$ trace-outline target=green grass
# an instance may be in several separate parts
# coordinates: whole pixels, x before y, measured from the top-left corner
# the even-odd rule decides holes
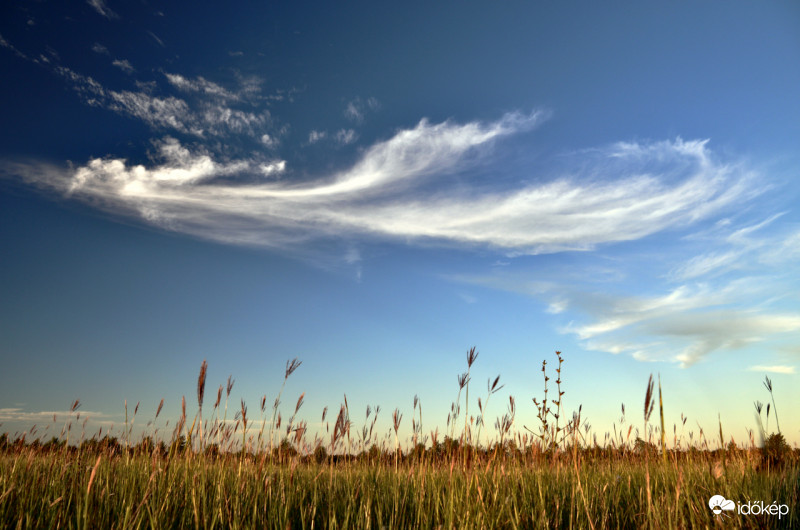
[[[790,507],[785,517],[732,515],[736,525],[745,528],[788,528],[800,526],[797,512],[800,476],[796,463],[776,472],[756,469],[759,462],[746,453],[730,461],[719,476],[715,476],[711,455],[672,455],[669,462],[607,456],[584,457],[578,466],[565,457],[490,457],[470,463],[420,462],[406,458],[395,472],[393,459],[370,463],[358,461],[317,464],[295,456],[283,465],[250,456],[241,467],[237,454],[214,458],[188,453],[172,456],[138,454],[130,456],[102,454],[90,489],[88,485],[97,459],[93,453],[62,449],[52,453],[27,447],[0,455],[0,526],[30,528],[178,528],[319,527],[371,528],[448,527],[496,528],[644,528],[688,528],[714,526],[716,519],[706,503],[716,493],[735,500],[777,501]]]
[[[351,440],[348,404],[342,405],[329,443],[308,439],[304,421],[295,423],[302,397],[288,422],[290,436],[273,445],[271,428],[266,439],[263,427],[244,429],[248,410],[243,402],[233,425],[215,420],[200,431],[200,418],[187,427],[185,408],[169,443],[155,443],[148,437],[128,447],[131,430],[128,424],[119,439],[109,437],[68,444],[69,426],[50,443],[0,437],[0,528],[612,528],[799,528],[800,467],[797,451],[790,450],[778,433],[766,438],[765,448],[741,448],[732,443],[722,448],[722,424],[718,448],[711,450],[707,439],[689,445],[676,438],[675,449],[665,450],[632,436],[629,427],[600,445],[589,441],[590,428],[578,411],[566,422],[560,402],[562,360],[559,355],[557,389],[559,400],[549,409],[546,397],[538,407],[541,428],[529,436],[509,429],[514,422],[514,399],[504,417],[497,420],[498,438],[479,446],[480,437],[471,435],[469,423],[459,438],[453,433],[441,441],[420,440],[419,444],[401,453],[391,444],[372,438],[375,416],[367,415],[363,433]],[[786,515],[714,515],[707,503],[716,494],[738,503],[757,501],[786,505]],[[652,410],[653,389],[650,381],[645,401],[645,421]],[[198,405],[202,403],[205,381],[203,368],[198,386]],[[220,387],[211,417],[219,413],[222,391]],[[284,380],[300,365],[288,362]],[[663,419],[655,439],[664,444]],[[488,398],[478,409],[485,414]],[[460,408],[453,405],[454,421]],[[233,383],[229,380],[226,401]]]

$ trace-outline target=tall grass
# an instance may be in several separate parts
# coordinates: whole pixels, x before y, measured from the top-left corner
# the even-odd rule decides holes
[[[720,445],[712,449],[704,436],[685,444],[676,432],[674,448],[666,448],[661,387],[659,382],[660,444],[651,443],[647,427],[654,400],[653,378],[647,382],[644,412],[644,431],[631,442],[632,425],[598,443],[579,407],[568,419],[562,407],[562,355],[558,353],[556,399],[548,398],[546,362],[542,366],[545,388],[543,401],[534,400],[541,426],[515,432],[516,400],[510,395],[506,413],[495,422],[497,437],[482,443],[480,432],[492,393],[499,389],[499,377],[488,383],[486,401],[480,401],[476,437],[472,437],[465,403],[464,431],[457,438],[454,427],[440,442],[437,429],[421,438],[421,404],[415,395],[411,447],[403,451],[398,435],[403,414],[396,408],[391,417],[395,443],[377,440],[372,431],[379,411],[368,408],[357,451],[350,444],[351,421],[346,396],[327,444],[316,432],[311,440],[305,422],[296,420],[305,395],[301,395],[278,443],[273,446],[273,432],[280,432],[280,387],[273,411],[268,444],[260,434],[252,436],[245,401],[231,424],[218,418],[223,386],[219,388],[210,426],[203,423],[202,412],[207,364],[203,363],[198,381],[198,412],[187,431],[185,401],[171,440],[159,440],[145,433],[138,443],[129,444],[131,426],[126,423],[123,443],[108,434],[69,444],[69,424],[52,440],[0,437],[0,526],[21,528],[258,527],[343,527],[366,528],[452,527],[483,528],[689,528],[728,525],[744,528],[787,528],[799,526],[800,467],[797,452],[789,449],[781,437],[764,433],[764,447],[725,445],[720,421]],[[716,494],[740,503],[760,501],[788,506],[786,515],[714,514],[707,502]],[[468,391],[469,372],[478,355],[474,348],[468,354],[468,371],[459,378],[459,399],[451,409],[451,422],[460,419],[460,390]],[[299,363],[295,358],[284,373],[284,384]],[[234,383],[228,378],[225,410]]]

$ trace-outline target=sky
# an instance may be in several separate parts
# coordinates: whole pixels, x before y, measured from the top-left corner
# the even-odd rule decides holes
[[[415,394],[423,406],[422,432],[443,432],[472,346],[480,352],[471,372],[469,415],[498,373],[503,387],[487,406],[484,436],[494,437],[494,424],[513,395],[517,404],[515,430],[538,429],[534,403],[543,394],[542,361],[553,371],[556,349],[563,353],[562,387],[567,416],[579,408],[599,442],[622,422],[643,429],[643,400],[649,374],[661,377],[667,430],[697,439],[701,429],[747,444],[757,428],[754,402],[773,403],[764,381],[771,379],[775,401],[766,428],[800,444],[800,174],[800,6],[797,2],[553,3],[406,2],[398,5],[250,2],[230,8],[217,2],[6,2],[0,9],[0,380],[0,432],[59,430],[76,398],[89,429],[121,429],[127,404],[141,403],[137,425],[152,421],[161,398],[165,409],[151,429],[178,418],[182,395],[196,411],[196,380],[202,360],[209,364],[205,411],[229,376],[235,380],[230,403],[246,402],[254,419],[263,395],[270,404],[280,389],[288,359],[303,361],[287,381],[280,412],[288,416],[302,392],[306,396],[299,415],[323,433],[322,409],[337,410],[346,397],[356,429],[367,406],[380,406],[379,429],[385,435],[395,408],[404,414],[400,430],[409,436]]]

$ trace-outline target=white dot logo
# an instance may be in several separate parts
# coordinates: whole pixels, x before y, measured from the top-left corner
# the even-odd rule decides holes
[[[721,515],[728,515],[723,512],[734,510],[736,506],[734,501],[726,499],[720,495],[715,495],[710,498],[708,503],[710,508],[716,516]]]

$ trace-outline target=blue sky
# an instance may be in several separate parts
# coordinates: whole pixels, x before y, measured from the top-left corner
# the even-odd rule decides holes
[[[0,429],[13,432],[50,421],[78,398],[93,426],[121,424],[126,398],[147,421],[163,396],[166,418],[176,418],[184,394],[192,404],[200,362],[209,360],[209,395],[232,374],[236,381],[232,396],[256,410],[262,394],[271,402],[280,387],[285,361],[298,356],[304,363],[287,383],[284,410],[306,391],[302,416],[315,426],[325,406],[336,409],[346,393],[352,412],[380,404],[384,429],[395,406],[404,412],[407,433],[415,393],[424,406],[423,429],[444,428],[470,346],[481,352],[473,371],[470,410],[486,392],[484,381],[499,374],[505,386],[487,414],[489,432],[510,394],[518,400],[517,428],[536,426],[532,398],[542,395],[541,361],[564,351],[565,407],[582,410],[600,441],[627,406],[627,421],[639,427],[647,376],[661,373],[667,425],[689,418],[685,430],[716,432],[717,421],[741,443],[755,427],[753,401],[768,401],[763,377],[772,378],[781,428],[791,442],[800,442],[798,361],[800,357],[800,187],[797,177],[800,122],[800,8],[796,2],[663,4],[532,3],[375,6],[374,2],[295,7],[253,2],[232,9],[208,2],[172,2],[165,6],[94,0],[80,4],[16,3],[0,7],[1,124],[0,129]]]

